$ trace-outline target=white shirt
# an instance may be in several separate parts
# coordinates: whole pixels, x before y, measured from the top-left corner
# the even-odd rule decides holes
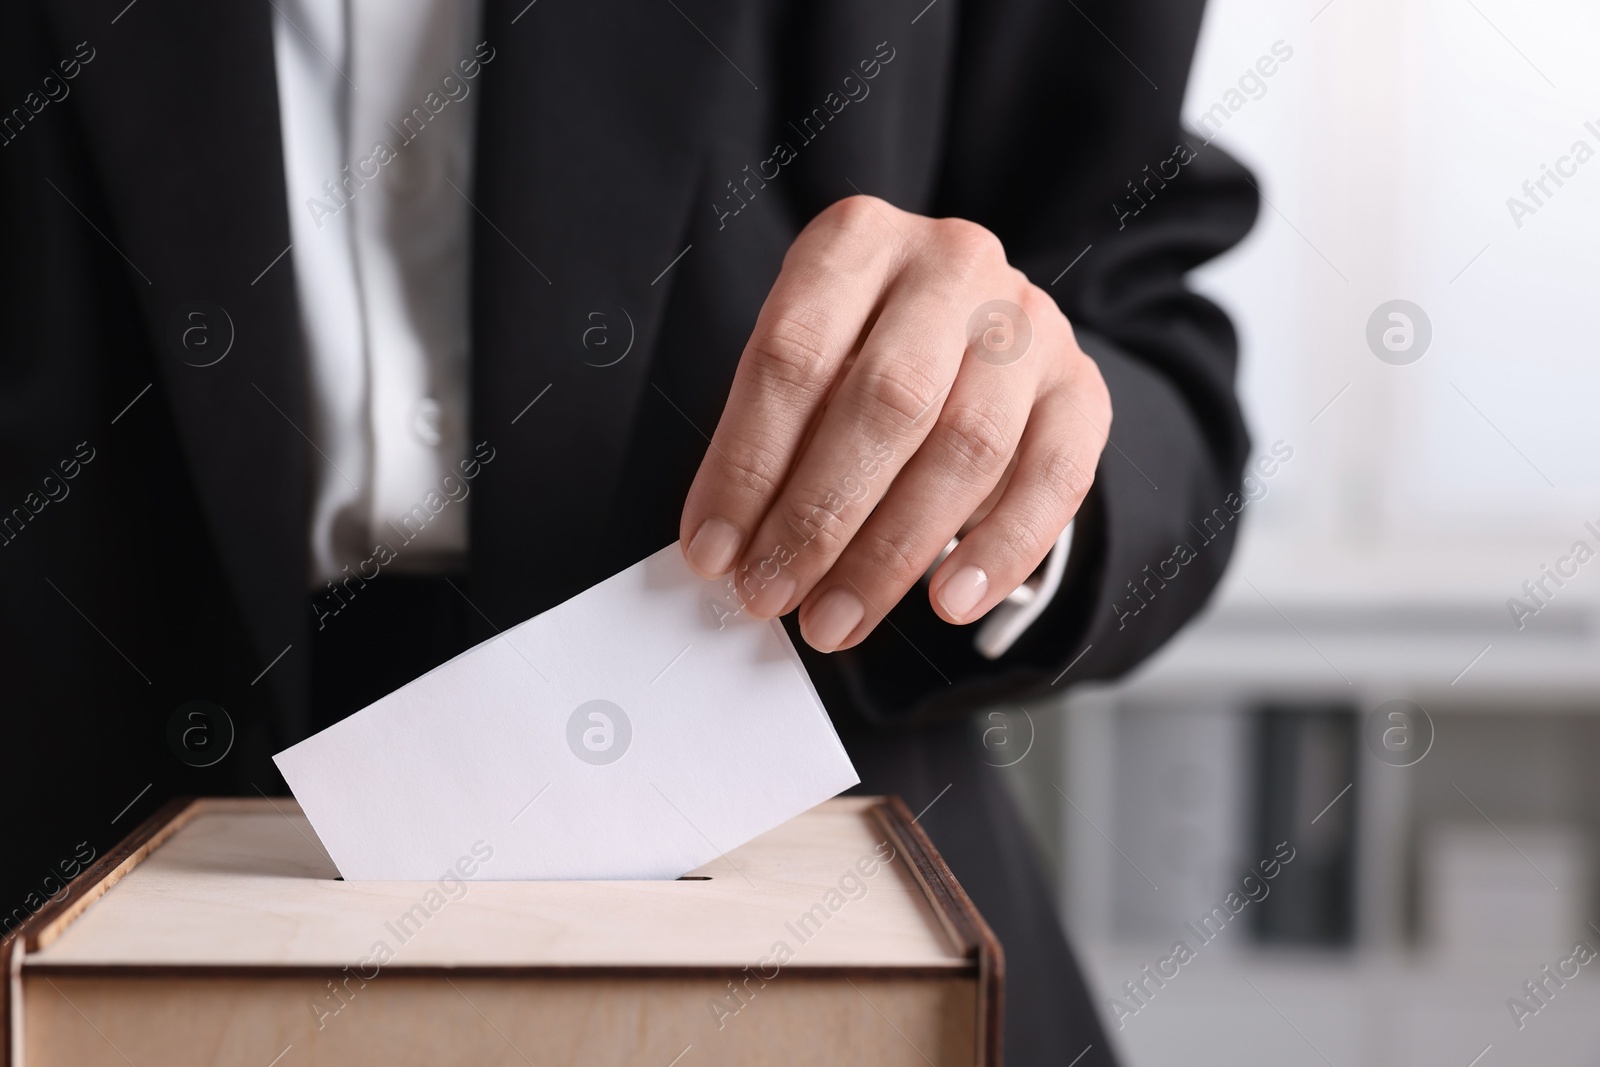
[[[434,571],[465,559],[467,504],[458,466],[467,456],[469,205],[460,191],[470,183],[475,113],[477,4],[440,0],[274,0],[274,38],[292,245],[310,381],[311,438],[329,462],[312,465],[311,584],[339,578],[383,542],[395,555],[386,568]]]
[[[312,587],[347,576],[382,543],[392,552],[386,569],[433,572],[463,562],[467,551],[466,494],[457,469],[468,453],[468,273],[472,210],[466,199],[473,163],[477,76],[493,48],[476,44],[481,11],[477,0],[274,0],[273,32],[291,239],[310,386],[310,438],[328,462],[313,464],[309,578]],[[991,659],[1003,654],[1048,604],[1061,580],[1073,530],[1069,524],[1039,573],[986,616],[975,637],[978,650]]]

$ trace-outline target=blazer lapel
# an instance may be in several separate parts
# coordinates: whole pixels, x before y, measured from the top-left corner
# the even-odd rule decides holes
[[[157,365],[157,386],[170,403],[205,514],[264,666],[305,633],[307,448],[303,366],[289,241],[269,4],[207,3],[200,0],[111,1],[86,7],[51,5],[63,41],[87,40],[97,54],[74,83],[90,146],[104,179],[99,190],[62,189],[63,194],[107,209],[109,218],[93,219],[127,258]],[[268,676],[295,717],[303,705],[303,659],[291,656]]]

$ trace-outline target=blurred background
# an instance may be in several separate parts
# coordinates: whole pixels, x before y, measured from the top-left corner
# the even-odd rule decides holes
[[[982,728],[989,759],[1015,787],[1053,864],[1062,915],[1086,966],[1093,996],[1127,1065],[1556,1065],[1600,1062],[1600,914],[1594,864],[1600,793],[1600,455],[1595,313],[1600,304],[1600,6],[1575,0],[1212,0],[1183,112],[1200,152],[1210,139],[1252,167],[1265,200],[1259,225],[1241,247],[1194,278],[1233,315],[1242,339],[1241,385],[1260,467],[1230,575],[1202,618],[1125,683],[1076,691],[1061,705],[996,710]]]

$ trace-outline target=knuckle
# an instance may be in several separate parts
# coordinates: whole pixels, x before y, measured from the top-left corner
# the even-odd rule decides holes
[[[994,233],[978,223],[959,218],[943,218],[934,222],[934,233],[941,246],[946,261],[963,273],[970,275],[1006,262],[1004,249],[1001,241]]]
[[[859,388],[861,403],[867,417],[896,433],[904,434],[938,401],[944,387],[913,361],[901,361],[893,364],[863,370]]]
[[[821,389],[829,377],[831,344],[825,316],[820,312],[805,308],[792,308],[780,316],[750,346],[752,370],[768,383],[810,392]]]
[[[1108,426],[1113,413],[1110,394],[1108,386],[1098,364],[1092,359],[1085,356],[1083,362],[1083,372],[1088,387],[1101,406]]]
[[[1055,301],[1038,286],[1028,281],[1024,275],[1019,292],[1018,304],[1029,319],[1036,323],[1062,325],[1066,327],[1067,335],[1071,337],[1071,328]]]
[[[812,503],[806,498],[794,499],[783,506],[784,534],[790,539],[796,559],[832,559],[842,550],[847,539],[847,529],[836,508],[829,506],[835,502],[825,496],[821,503]]]
[[[1026,320],[1032,325],[1034,339],[1044,342],[1047,352],[1056,360],[1059,367],[1068,367],[1085,358],[1079,347],[1071,324],[1054,299],[1041,288],[1025,280],[1019,292],[1018,303]]]
[[[1066,504],[1066,510],[1075,511],[1093,484],[1094,470],[1085,470],[1074,458],[1071,452],[1063,448],[1055,448],[1047,452],[1040,463],[1040,481],[1047,491]]]
[[[883,259],[893,254],[893,245],[884,239],[886,205],[872,197],[856,196],[838,202],[821,212],[789,247],[782,258],[785,270],[801,273],[814,280],[822,281],[842,275],[857,275],[874,270]]]
[[[928,566],[918,559],[912,549],[912,540],[907,532],[896,534],[880,532],[865,532],[859,537],[861,557],[872,583],[882,588],[905,589],[916,583]]]
[[[764,498],[775,492],[782,480],[783,464],[776,451],[756,440],[745,440],[720,450],[726,462],[731,487],[741,496]]]
[[[1009,559],[1005,561],[1024,577],[1033,570],[1054,543],[1065,525],[1064,521],[1058,522],[1048,513],[1050,508],[1038,498],[1020,504],[1008,518],[1002,537],[998,539],[1000,549]]]
[[[1010,459],[1011,441],[998,411],[980,405],[964,404],[944,412],[934,432],[940,450],[957,461],[977,481],[987,481],[998,477]]]
[[[859,232],[865,230],[876,230],[882,223],[884,216],[891,208],[886,202],[876,197],[863,194],[856,194],[837,201],[824,210],[822,217],[830,224],[848,232]]]
[[[1112,402],[1108,387],[1098,366],[1092,358],[1084,355],[1076,361],[1072,377],[1071,389],[1077,398],[1077,403],[1089,414],[1098,432],[1104,435],[1109,433],[1114,414]]]

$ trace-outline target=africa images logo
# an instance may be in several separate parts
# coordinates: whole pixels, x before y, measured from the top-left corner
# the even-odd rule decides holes
[[[576,708],[568,719],[566,733],[568,746],[577,758],[590,765],[605,765],[616,762],[625,754],[631,744],[632,732],[630,719],[621,707],[609,700],[595,699],[584,702]]]
[[[969,348],[980,360],[998,366],[1008,365],[1022,358],[1030,346],[1032,337],[1031,322],[1019,305],[1007,300],[998,299],[988,301],[976,308],[969,318],[967,329]]]
[[[191,700],[179,706],[169,716],[166,733],[169,749],[182,762],[192,767],[203,768],[217,764],[229,754],[235,738],[234,725],[227,711],[219,705],[205,700]]]
[[[1408,365],[1420,360],[1429,348],[1432,338],[1431,320],[1419,305],[1403,299],[1394,299],[1380,305],[1370,315],[1365,329],[1368,347],[1378,359],[1388,364],[1399,366]]]

